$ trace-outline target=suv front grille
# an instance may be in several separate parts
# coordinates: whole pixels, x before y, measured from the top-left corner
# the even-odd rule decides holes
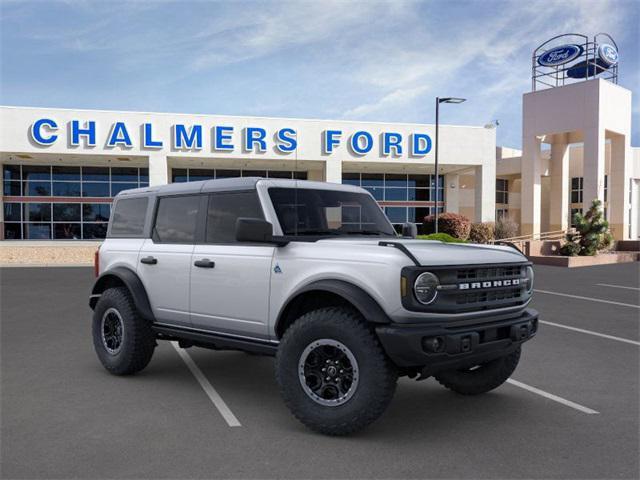
[[[472,293],[468,293],[457,296],[456,301],[457,305],[476,304],[514,299],[520,299],[522,296],[522,288],[511,288],[495,291]]]
[[[403,304],[410,309],[438,313],[456,313],[481,312],[489,310],[525,305],[531,297],[531,292],[528,287],[527,270],[529,264],[525,263],[517,264],[503,264],[461,268],[457,267],[410,267],[409,281],[414,282],[418,275],[426,270],[438,275],[440,285],[436,299],[431,305],[423,305],[419,303],[412,292],[410,298],[404,297]]]
[[[478,280],[491,278],[512,277],[518,277],[522,272],[522,266],[506,266],[504,267],[482,268],[472,268],[457,270],[457,280]]]

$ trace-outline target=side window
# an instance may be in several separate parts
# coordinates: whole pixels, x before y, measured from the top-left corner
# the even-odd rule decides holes
[[[116,201],[113,213],[113,218],[110,232],[110,236],[115,237],[139,237],[143,235],[144,226],[148,202],[148,197],[140,197],[136,198],[130,198],[120,199]]]
[[[154,241],[158,243],[189,244],[194,243],[196,230],[198,210],[200,199],[200,195],[189,195],[191,196],[161,197],[158,204],[155,224],[153,234]]]
[[[254,190],[250,192],[233,192],[210,194],[209,199],[206,232],[206,243],[235,243],[235,227],[237,218],[241,217],[254,218],[264,218],[257,194]]]

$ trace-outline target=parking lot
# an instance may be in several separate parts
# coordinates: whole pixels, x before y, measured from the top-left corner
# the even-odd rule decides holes
[[[14,268],[1,270],[1,454],[3,478],[482,478],[638,478],[639,416],[640,300],[638,263],[576,269],[537,267],[534,307],[540,311],[542,323],[537,337],[525,345],[522,360],[510,383],[480,397],[461,397],[441,387],[432,379],[420,382],[401,378],[394,401],[382,418],[362,433],[346,438],[323,437],[307,430],[291,416],[277,393],[272,358],[191,348],[186,361],[169,342],[160,344],[148,368],[134,377],[113,377],[98,362],[91,343],[88,295],[94,277],[91,268]],[[223,400],[240,426],[230,426],[188,366],[189,358]]]

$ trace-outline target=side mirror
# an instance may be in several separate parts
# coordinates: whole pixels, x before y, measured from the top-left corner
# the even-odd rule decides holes
[[[404,223],[402,226],[402,235],[403,237],[416,238],[417,236],[417,225],[412,223]]]
[[[236,222],[236,240],[239,242],[270,243],[273,241],[273,225],[265,220],[256,218],[247,218],[239,217]]]

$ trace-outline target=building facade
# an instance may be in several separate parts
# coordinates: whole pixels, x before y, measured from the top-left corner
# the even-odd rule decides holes
[[[1,107],[0,163],[3,170],[2,197],[1,238],[11,240],[94,240],[104,237],[112,199],[118,192],[127,189],[167,183],[239,176],[253,176],[304,179],[359,185],[370,191],[396,226],[409,221],[421,224],[424,217],[438,210],[465,213],[476,221],[493,221],[495,214],[496,149],[495,130],[482,127],[441,125],[439,133],[439,179],[434,176],[434,125],[403,124],[218,116],[12,107]],[[457,193],[463,186],[468,189],[464,196]],[[467,179],[461,187],[460,177]]]

